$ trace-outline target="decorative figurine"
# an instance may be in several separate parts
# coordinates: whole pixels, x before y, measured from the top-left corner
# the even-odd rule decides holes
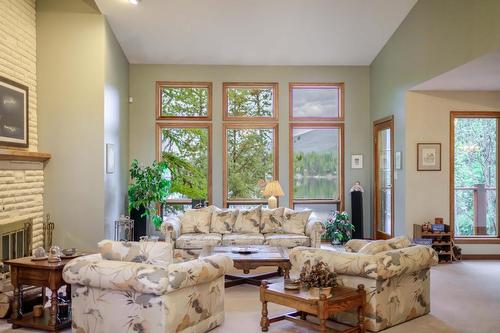
[[[49,250],[49,252],[48,261],[52,263],[59,262],[61,261],[61,250],[59,246],[51,246]]]

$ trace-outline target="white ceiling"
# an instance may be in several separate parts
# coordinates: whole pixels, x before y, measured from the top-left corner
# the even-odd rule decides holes
[[[136,7],[125,0],[95,0],[98,6],[109,22],[130,63],[153,64],[289,65],[369,65],[418,0],[205,0],[142,0]]]
[[[463,90],[486,91],[496,91],[500,90],[500,49],[477,58],[465,64],[455,68],[447,72],[422,83],[412,88],[411,90]]]

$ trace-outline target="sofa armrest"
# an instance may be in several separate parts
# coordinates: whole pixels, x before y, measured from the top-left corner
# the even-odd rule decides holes
[[[231,258],[224,255],[219,254],[198,259],[169,265],[168,270],[168,281],[167,292],[173,292],[185,288],[212,281],[220,277],[224,276],[225,272],[233,267],[233,262]]]
[[[351,253],[313,248],[301,247],[294,248],[289,254],[293,272],[305,266],[313,265],[320,261],[324,262],[338,274],[360,276],[380,280],[429,268],[437,263],[437,254],[432,248],[424,246],[414,246],[406,248],[382,252],[375,255]]]
[[[166,292],[168,283],[168,272],[166,268],[159,266],[139,263],[108,260],[103,260],[99,254],[80,257],[72,260],[63,268],[63,279],[70,284],[78,284],[103,289],[127,291],[135,291],[141,293],[161,295]]]
[[[161,233],[165,236],[165,240],[168,241],[175,241],[181,234],[181,222],[178,215],[172,214],[171,214],[165,217],[164,216],[164,221],[160,227]]]
[[[311,216],[307,222],[305,228],[305,234],[310,238],[311,242],[311,247],[318,248],[321,246],[321,237],[326,231],[324,224],[322,222],[319,218]]]
[[[353,252],[357,253],[361,248],[370,242],[372,242],[370,240],[358,239],[352,239],[345,243],[344,248],[349,252]]]

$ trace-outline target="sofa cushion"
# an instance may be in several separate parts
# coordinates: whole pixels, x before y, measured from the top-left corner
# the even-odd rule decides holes
[[[381,252],[404,248],[409,246],[412,242],[405,236],[396,237],[388,240],[380,240],[372,241],[362,247],[358,252],[360,254],[371,254],[373,255]]]
[[[201,233],[190,233],[186,234],[183,234],[175,240],[175,247],[179,249],[200,249],[206,246],[217,246],[221,244],[222,237],[221,234],[215,233],[199,234]]]
[[[304,235],[292,234],[273,233],[269,233],[264,235],[265,239],[265,244],[268,245],[278,247],[284,247],[291,248],[299,246],[310,246],[310,238]]]
[[[102,258],[106,260],[130,262],[143,263],[151,264],[166,267],[173,262],[173,253],[172,244],[167,242],[133,242],[121,241],[103,240],[97,244]]]
[[[265,240],[263,235],[259,233],[234,233],[230,234],[224,234],[222,237],[222,245],[226,246],[237,245],[263,245]]]
[[[310,216],[312,212],[311,210],[295,211],[286,207],[284,214],[283,232],[285,233],[298,234],[305,235],[305,227]]]
[[[232,232],[237,217],[239,212],[238,210],[223,210],[218,208],[214,206],[213,209],[213,214],[212,212],[210,231],[213,233],[227,234]]]
[[[283,225],[284,221],[284,214],[285,208],[281,206],[280,208],[270,209],[262,208],[261,213],[261,232],[265,234],[268,233],[278,233],[282,232]]]
[[[192,209],[187,211],[180,216],[181,226],[181,234],[190,233],[209,233],[213,207],[209,206],[204,208],[198,209]]]
[[[246,210],[240,210],[233,229],[233,232],[240,233],[260,233],[261,209],[260,205],[254,208]]]

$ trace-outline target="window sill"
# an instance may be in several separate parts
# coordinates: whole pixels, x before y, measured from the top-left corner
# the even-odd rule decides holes
[[[454,241],[458,244],[500,244],[500,238],[455,238]]]

